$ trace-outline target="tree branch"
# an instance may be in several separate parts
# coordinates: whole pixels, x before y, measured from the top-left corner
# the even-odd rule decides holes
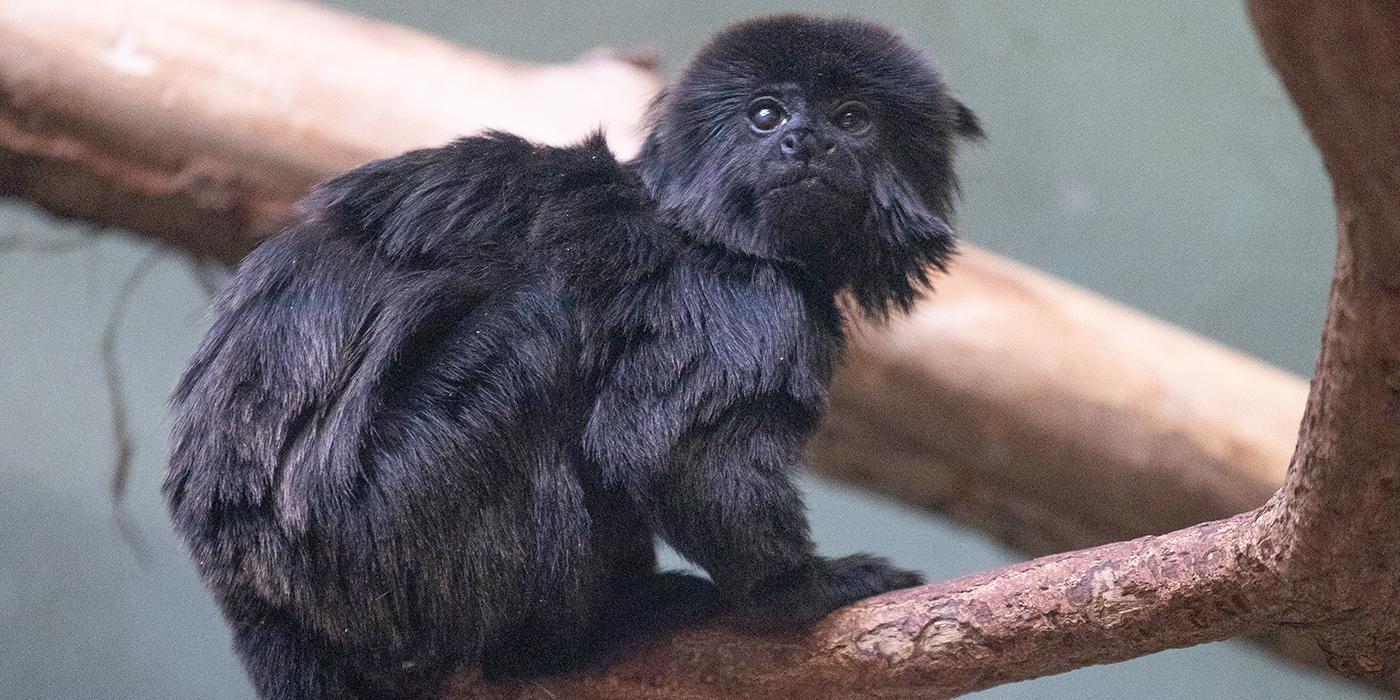
[[[163,0],[7,0],[0,5],[0,194],[26,198],[54,213],[134,230],[203,256],[233,262],[279,225],[311,184],[366,161],[491,127],[506,128],[536,140],[568,143],[603,125],[615,149],[634,151],[643,107],[657,87],[647,67],[600,55],[565,66],[533,66],[469,51],[409,30],[297,2],[265,0],[167,2]]]
[[[549,679],[484,687],[474,677],[462,677],[444,696],[448,698],[757,698],[827,697],[944,698],[998,685],[1252,632],[1266,624],[1279,583],[1250,550],[1254,513],[1169,534],[1043,558],[947,582],[888,594],[837,612],[805,636],[790,638],[744,636],[720,626],[685,633],[637,653],[600,675]]]
[[[1292,616],[1321,628],[1319,639],[1333,666],[1353,675],[1380,675],[1400,667],[1400,6],[1381,0],[1356,0],[1316,4],[1300,0],[1252,0],[1247,4],[1266,53],[1277,69],[1320,150],[1334,186],[1338,232],[1338,251],[1322,346],[1294,460],[1267,525],[1267,551],[1295,587]]]

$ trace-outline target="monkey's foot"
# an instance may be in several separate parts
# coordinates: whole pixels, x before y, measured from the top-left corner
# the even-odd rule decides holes
[[[818,558],[813,564],[770,580],[759,586],[752,595],[754,608],[744,616],[761,628],[776,628],[807,625],[816,621],[834,610],[862,599],[890,591],[919,585],[925,582],[921,574],[895,567],[885,558],[862,554],[858,554],[836,559]]]

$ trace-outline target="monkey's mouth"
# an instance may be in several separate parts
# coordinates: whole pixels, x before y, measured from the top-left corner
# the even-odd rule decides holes
[[[858,197],[861,193],[859,189],[843,182],[844,178],[836,177],[829,173],[808,168],[801,168],[781,175],[772,179],[764,194],[775,194],[780,193],[821,195],[832,194],[848,197]]]
[[[775,190],[799,187],[808,188],[829,187],[826,182],[826,178],[820,172],[804,168],[792,171],[775,178],[769,189]]]
[[[804,172],[788,173],[769,181],[759,197],[759,210],[766,221],[789,235],[810,242],[827,240],[834,231],[847,229],[858,222],[868,207],[868,197],[864,191],[853,187],[841,178],[809,170]]]

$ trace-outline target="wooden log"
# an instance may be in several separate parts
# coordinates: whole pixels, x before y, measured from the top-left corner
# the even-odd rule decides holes
[[[278,225],[311,184],[368,160],[490,128],[506,128],[538,141],[564,143],[601,127],[619,152],[636,150],[642,109],[658,86],[649,68],[602,54],[567,65],[528,65],[466,50],[414,31],[306,4],[279,0],[120,0],[6,0],[0,4],[0,194],[25,198],[52,212],[149,235],[197,254],[233,262]]]
[[[1261,506],[1280,484],[1292,450],[1307,391],[1306,383],[1288,373],[1016,263],[970,248],[908,318],[858,332],[834,387],[830,417],[812,447],[814,466],[821,473],[904,502],[947,514],[1026,552],[1044,554],[1177,529]]]

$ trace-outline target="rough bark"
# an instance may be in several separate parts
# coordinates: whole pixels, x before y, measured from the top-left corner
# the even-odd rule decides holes
[[[1253,0],[1247,4],[1265,50],[1297,104],[1333,181],[1337,218],[1338,252],[1323,341],[1294,461],[1261,533],[1266,554],[1294,587],[1290,620],[1320,628],[1319,639],[1333,666],[1349,674],[1374,676],[1394,672],[1400,664],[1400,5],[1382,0],[1312,3],[1301,0]]]

